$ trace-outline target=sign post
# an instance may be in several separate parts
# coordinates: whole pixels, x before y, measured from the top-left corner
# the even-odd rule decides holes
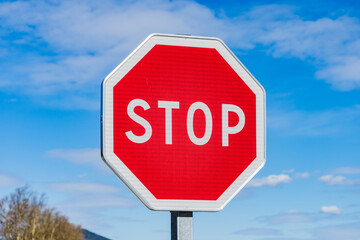
[[[192,211],[218,211],[224,208],[227,204],[265,164],[265,92],[263,88],[224,43],[215,38],[160,34],[152,34],[146,39],[120,64],[104,79],[102,87],[102,142],[101,151],[103,160],[125,183],[149,209],[171,211],[172,226],[172,239],[192,239]]]
[[[171,215],[171,240],[192,240],[193,238],[193,212],[183,212],[177,211],[173,212],[172,210]]]

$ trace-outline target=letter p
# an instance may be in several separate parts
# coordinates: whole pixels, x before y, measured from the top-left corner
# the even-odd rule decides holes
[[[222,146],[229,146],[229,135],[239,133],[243,128],[245,124],[245,117],[244,113],[241,108],[235,105],[229,104],[222,104]],[[239,118],[239,121],[235,126],[231,127],[229,125],[229,112],[233,112],[237,114]]]

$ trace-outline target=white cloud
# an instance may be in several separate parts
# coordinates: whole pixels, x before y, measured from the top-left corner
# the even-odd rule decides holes
[[[283,235],[282,231],[278,230],[279,229],[265,228],[248,228],[244,229],[234,232],[236,234],[246,235],[259,236],[279,236]]]
[[[292,180],[291,179],[289,176],[290,175],[283,174],[279,174],[281,175],[269,175],[268,177],[260,178],[255,178],[250,181],[247,185],[247,187],[256,187],[269,186],[274,187],[281,184],[288,183]]]
[[[328,240],[336,240],[340,239],[345,240],[350,240],[359,239],[360,233],[360,222],[355,222],[357,223],[348,223],[340,225],[333,225],[320,227],[315,229],[314,234],[315,239]]]
[[[360,183],[360,179],[349,179],[343,176],[336,176],[329,174],[330,175],[325,175],[320,177],[318,180],[323,182],[328,185],[359,185]]]
[[[92,208],[97,207],[97,208],[120,207],[133,206],[134,204],[133,200],[123,197],[118,195],[123,191],[119,188],[111,185],[101,183],[91,182],[60,182],[58,183],[51,183],[47,185],[52,189],[58,192],[62,192],[69,195],[69,200],[61,203],[61,207],[66,208]]]
[[[47,192],[54,194],[55,191],[57,201],[52,203],[56,208],[70,217],[71,221],[79,223],[86,227],[91,226],[99,226],[98,220],[104,217],[103,213],[109,211],[117,211],[120,209],[129,208],[137,206],[140,202],[134,197],[128,197],[124,195],[125,193],[119,187],[104,183],[80,181],[82,182],[62,182],[48,183],[47,185],[50,190]],[[102,219],[107,222],[107,218]],[[95,222],[94,219],[98,219]]]
[[[83,149],[56,149],[50,150],[45,154],[47,157],[54,158],[63,159],[76,164],[97,164],[95,163],[101,161],[100,153],[100,149],[96,148],[92,149],[93,148],[85,148]]]
[[[335,174],[360,174],[360,166],[355,166],[351,167],[342,167],[330,170],[330,172],[334,173]]]
[[[94,208],[105,209],[112,207],[123,207],[134,206],[135,204],[134,200],[126,197],[121,196],[122,190],[118,187],[102,183],[92,182],[84,182],[67,182],[49,183],[48,186],[51,190],[65,194],[67,197],[67,199],[57,204],[58,206],[67,210],[75,209],[81,211],[86,211],[90,208]]]
[[[283,170],[282,173],[292,173],[296,170],[292,169],[287,169],[289,170]]]
[[[14,72],[21,72],[25,78],[17,78],[12,81],[6,81],[11,86],[27,86],[26,90],[28,94],[43,94],[47,95],[61,91],[97,92],[101,81],[107,74],[149,34],[155,32],[184,33],[219,35],[223,35],[228,29],[225,19],[217,19],[212,11],[204,6],[190,1],[178,1],[170,2],[161,0],[153,1],[136,1],[126,2],[104,1],[100,2],[88,0],[90,1],[62,1],[57,4],[52,4],[46,1],[12,2],[0,4],[2,24],[9,32],[14,31],[22,32],[28,38],[23,44],[27,45],[32,44],[37,45],[45,43],[49,46],[48,51],[57,55],[51,57],[43,56],[22,56],[23,65],[17,62]],[[21,18],[15,17],[21,14]],[[213,27],[208,28],[209,24]]]
[[[264,26],[267,27],[259,41],[262,44],[269,46],[274,56],[283,57],[283,56],[296,57],[313,62],[320,70],[315,74],[319,79],[323,79],[331,84],[335,89],[342,90],[350,90],[360,87],[360,76],[358,67],[360,60],[360,41],[358,40],[360,35],[360,24],[359,19],[344,16],[334,19],[325,17],[314,20],[304,20],[299,16],[290,11],[277,15],[284,17],[269,22]],[[266,12],[266,6],[259,8]]]
[[[291,211],[292,212],[281,213],[273,216],[269,216],[260,218],[260,221],[265,222],[272,225],[284,224],[295,223],[312,222],[316,220],[317,220],[315,215],[314,217],[314,214]]]
[[[267,224],[275,225],[282,224],[303,223],[307,223],[322,222],[325,224],[329,221],[330,217],[334,217],[331,219],[341,219],[335,216],[341,214],[341,210],[336,206],[332,205],[334,206],[322,206],[320,212],[301,212],[293,210],[281,213],[275,215],[265,216],[258,218],[259,221],[269,223]],[[321,213],[326,213],[324,214]]]
[[[18,179],[8,175],[2,174],[0,174],[0,188],[2,188],[11,187],[21,183],[22,182]]]
[[[310,173],[308,172],[304,172],[300,173],[296,173],[295,176],[296,179],[305,179],[310,177]]]
[[[335,214],[341,214],[341,211],[337,206],[333,205],[331,206],[323,206],[321,207],[321,211],[322,213]]]
[[[316,78],[323,79],[332,84],[335,89],[343,90],[345,91],[354,89],[358,89],[360,86],[360,68],[358,67],[360,64],[360,56],[356,55],[357,56],[353,56],[339,57],[341,58],[331,62],[328,66],[321,70],[316,73]]]
[[[348,185],[348,179],[345,178],[347,177],[341,176],[325,175],[319,178],[320,181],[324,182],[328,185]]]
[[[138,204],[132,199],[121,197],[103,196],[102,198],[100,197],[96,197],[98,198],[91,197],[90,199],[76,200],[77,201],[72,200],[62,204],[61,205],[62,208],[75,209],[80,209],[78,208],[85,209],[99,208],[104,209],[110,208],[127,207],[132,207]]]
[[[309,20],[295,13],[295,8],[285,5],[270,5],[258,6],[243,12],[239,16],[229,17],[224,14],[217,14],[208,7],[192,1],[168,1],[164,0],[128,1],[104,1],[84,0],[82,1],[61,1],[54,4],[48,1],[21,1],[5,2],[0,4],[1,34],[19,33],[19,39],[11,39],[4,43],[12,53],[4,53],[7,60],[2,62],[2,68],[9,70],[2,73],[0,85],[5,90],[26,93],[38,98],[40,94],[52,99],[52,105],[65,104],[69,107],[89,108],[85,102],[89,102],[91,108],[95,108],[94,99],[99,97],[98,93],[101,80],[133,49],[149,34],[155,32],[178,33],[189,33],[195,35],[219,36],[234,49],[251,49],[261,46],[267,48],[274,57],[296,57],[312,63],[319,69],[316,74],[319,79],[323,79],[339,90],[350,90],[360,87],[360,76],[358,67],[360,60],[360,26],[359,19],[346,16],[335,18],[325,17]],[[77,101],[54,101],[65,94]],[[24,46],[29,46],[34,49],[39,49],[39,53],[23,52]]]
[[[104,172],[109,172],[109,168],[106,165],[101,158],[100,153],[100,149],[96,148],[86,148],[82,149],[56,149],[50,150],[44,154],[46,155],[44,156],[51,158],[64,160],[70,162],[74,164],[87,165],[92,167],[95,169],[100,170]]]
[[[87,194],[85,193],[92,194],[106,194],[117,193],[121,191],[119,188],[109,185],[99,183],[83,182],[65,182],[61,183],[53,183],[48,185],[53,189],[57,191],[75,193],[80,193]]]

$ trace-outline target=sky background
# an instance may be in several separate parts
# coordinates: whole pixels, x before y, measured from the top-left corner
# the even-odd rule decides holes
[[[243,1],[185,1],[145,0],[113,1],[77,0],[67,1],[0,1],[0,14],[0,197],[7,195],[17,187],[28,185],[36,192],[47,194],[47,203],[68,216],[70,221],[114,240],[157,239],[170,239],[170,213],[149,211],[100,159],[100,86],[103,79],[152,32],[220,37],[264,87],[267,94],[267,161],[265,166],[247,186],[222,211],[215,213],[194,213],[194,239],[201,240],[225,239],[230,240],[351,240],[360,239],[360,2],[355,0],[299,1],[267,1],[263,0]]]

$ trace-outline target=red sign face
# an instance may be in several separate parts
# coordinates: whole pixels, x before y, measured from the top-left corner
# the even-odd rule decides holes
[[[104,136],[108,132],[110,137],[102,136],[106,145],[106,138],[112,138],[103,149],[104,159],[111,167],[139,197],[149,207],[156,210],[220,210],[264,164],[264,95],[261,87],[219,40],[183,37],[176,36],[173,40],[169,40],[169,36],[153,35],[147,39],[137,51],[109,75],[112,83],[108,84],[104,80],[104,98],[109,95],[106,91],[112,92],[111,107],[104,106]],[[112,114],[110,127],[106,128],[106,115]],[[202,41],[210,47],[200,45]],[[106,148],[111,152],[106,156]]]

